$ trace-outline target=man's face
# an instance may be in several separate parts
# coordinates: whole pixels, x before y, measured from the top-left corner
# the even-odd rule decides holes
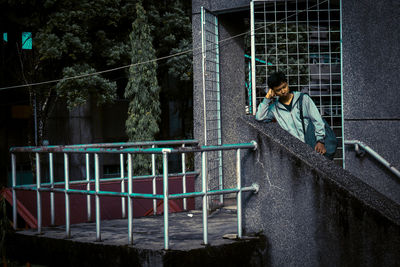
[[[272,88],[276,96],[282,97],[286,97],[288,96],[290,92],[289,89],[288,84],[287,82],[283,82],[278,86]]]

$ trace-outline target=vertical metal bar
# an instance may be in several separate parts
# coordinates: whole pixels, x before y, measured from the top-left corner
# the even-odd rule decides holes
[[[91,186],[90,185],[90,157],[89,153],[86,153],[86,179],[87,183],[86,187],[87,191],[90,191]],[[88,193],[87,198],[87,221],[91,221],[91,197]]]
[[[341,113],[342,133],[342,150],[343,164],[343,168],[345,168],[345,160],[346,154],[345,156],[344,141],[344,137],[345,139],[344,132],[344,125],[343,106],[343,61],[342,48],[343,50],[342,33],[342,0],[339,1],[340,5],[340,22],[339,20],[340,26],[340,65],[341,93]]]
[[[308,85],[309,83],[308,90],[308,94],[311,95],[311,70],[310,53],[310,43],[309,45],[310,39],[310,32],[309,15],[309,2],[308,0],[306,1],[306,5],[307,19],[306,17],[307,25],[307,45],[306,43],[307,47],[308,67],[307,66],[308,74]]]
[[[120,167],[121,185],[121,192],[125,192],[125,187],[124,170],[124,158],[123,154],[120,154]],[[125,197],[121,197],[121,206],[122,218],[126,218],[126,212],[125,201]]]
[[[54,176],[53,153],[49,153],[49,168],[50,184],[52,189],[54,189]],[[54,192],[51,192],[50,195],[50,207],[51,225],[54,226],[55,224],[55,215],[54,196]]]
[[[205,12],[204,7],[201,7],[201,31],[202,37],[201,35],[202,45],[202,81],[203,101],[203,115],[204,141],[204,145],[207,145],[207,128],[206,111],[207,113],[206,106],[206,81],[205,77],[206,65],[206,60],[205,33],[205,28],[204,30],[206,20],[205,19]]]
[[[237,193],[237,224],[238,238],[241,238],[242,236],[242,201],[241,182],[241,160],[240,149],[237,149],[236,152],[236,167],[237,189],[239,190]]]
[[[275,69],[276,71],[280,70],[278,68],[279,63],[278,58],[278,31],[277,26],[278,28],[277,13],[277,4],[275,0],[274,2],[274,16],[275,34],[275,58],[276,60],[275,65]],[[290,77],[288,77],[289,79],[288,81],[290,85]],[[264,4],[265,6],[265,1]]]
[[[133,216],[132,211],[132,206],[133,206],[131,194],[132,194],[132,155],[130,154],[128,154],[128,241],[129,245],[132,245],[133,243],[133,235],[132,220]]]
[[[36,180],[37,188],[36,192],[37,196],[37,216],[38,230],[38,234],[41,234],[42,232],[42,218],[41,197],[41,193],[39,190],[41,186],[41,181],[40,162],[40,158],[39,153],[36,153]]]
[[[202,155],[202,174],[201,172],[202,180],[202,191],[204,194],[202,197],[202,205],[203,225],[203,244],[206,245],[208,244],[208,220],[207,215],[208,217],[208,213],[207,206],[208,208],[207,188],[207,180],[206,173],[207,175],[206,164],[206,153],[204,150],[201,155]]]
[[[152,154],[152,177],[153,175],[152,181],[152,185],[153,195],[155,195],[157,191],[156,190],[156,155],[154,154]],[[157,213],[157,199],[153,199],[153,214],[156,215]],[[155,148],[155,145],[152,145],[152,148]]]
[[[168,186],[168,151],[163,151],[163,186],[164,216],[164,249],[167,250],[169,249],[169,239],[168,232],[169,228],[168,221],[168,215],[169,211],[168,206],[169,197]]]
[[[95,160],[95,189],[96,193],[95,197],[96,217],[96,241],[101,241],[101,235],[100,231],[101,227],[100,223],[100,198],[98,194],[97,193],[99,192],[100,188],[99,160],[99,156],[96,152],[94,156]]]
[[[320,114],[323,114],[322,105],[323,104],[322,97],[322,78],[321,71],[322,73],[321,54],[321,44],[320,19],[320,2],[321,1],[317,0],[317,25],[318,43],[318,60],[319,88],[319,94],[320,104],[319,108]]]
[[[217,129],[217,145],[221,145],[222,143],[222,135],[221,116],[220,93],[220,80],[219,57],[219,40],[218,21],[218,17],[214,15],[215,31],[215,40],[216,48],[215,46],[216,52],[215,50],[216,59],[215,57],[216,65],[215,63],[216,71],[216,86],[217,90],[216,91],[217,99],[216,104],[217,102],[217,124],[218,122]],[[218,157],[218,165],[219,189],[222,190],[223,188],[223,180],[222,151],[217,151]],[[220,198],[220,203],[223,203],[223,196],[221,193]]]
[[[183,193],[186,193],[186,164],[185,159],[186,161],[185,153],[183,153],[181,154],[182,166],[182,172],[183,176],[182,177],[182,181]],[[185,198],[183,198],[183,209],[186,210],[187,210],[187,199]],[[185,146],[185,144],[182,144],[183,149]]]
[[[250,1],[250,7],[251,33],[250,32],[251,38],[251,71],[252,99],[252,107],[253,115],[257,114],[256,113],[256,76],[255,51],[255,40],[254,19],[254,1]]]
[[[301,91],[301,87],[300,72],[300,55],[299,38],[299,19],[298,15],[299,13],[298,4],[298,0],[296,0],[296,32],[297,50],[297,87],[297,91]]]
[[[327,11],[328,15],[328,30],[327,28],[328,34],[328,40],[329,48],[328,52],[329,68],[329,84],[330,104],[330,125],[333,126],[333,119],[334,115],[333,110],[334,112],[333,95],[333,90],[332,85],[333,81],[332,76],[332,56],[331,37],[331,28],[330,9],[330,1],[328,0],[327,6],[328,5]]]
[[[71,237],[70,222],[70,201],[68,192],[69,188],[69,163],[68,154],[66,153],[64,153],[64,165],[65,185],[65,210],[66,230],[66,238],[70,238]]]
[[[11,156],[11,161],[12,167],[11,165],[12,173],[12,190],[13,200],[12,204],[13,208],[13,227],[15,231],[17,228],[17,197],[15,187],[17,185],[16,180],[16,157],[14,153],[12,153]]]

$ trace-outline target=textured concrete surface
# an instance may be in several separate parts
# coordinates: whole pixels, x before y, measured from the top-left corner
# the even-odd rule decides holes
[[[252,140],[244,141],[239,139],[237,135],[238,129],[237,128],[236,119],[245,113],[245,75],[244,48],[243,35],[224,42],[220,46],[220,82],[221,104],[222,143],[226,144],[251,141]],[[193,98],[194,104],[194,137],[202,144],[204,144],[204,121],[202,83],[201,53],[195,53],[193,58],[194,78]],[[248,1],[192,1],[193,20],[192,25],[194,47],[198,47],[201,52],[201,34],[200,11],[201,5],[209,10],[220,12],[230,9],[230,12],[240,10],[240,7],[248,8],[250,2]],[[243,18],[243,14],[240,13],[218,14],[219,28],[219,40],[225,40],[248,30],[244,27]],[[235,177],[235,156],[234,151],[228,151],[223,153],[223,167],[224,187],[229,188],[234,186],[236,182]],[[200,154],[196,154],[196,169],[200,169],[201,163]],[[201,190],[201,179],[197,179],[196,190]],[[228,195],[224,198],[229,198],[232,196]],[[202,204],[197,202],[198,207]]]
[[[266,246],[265,242],[259,242],[260,238],[250,238],[240,241],[224,239],[223,235],[237,233],[236,222],[236,212],[232,210],[218,210],[208,216],[209,246],[202,245],[203,239],[202,216],[201,211],[194,211],[169,214],[169,226],[170,250],[164,251],[163,222],[163,216],[154,216],[138,218],[133,220],[133,233],[134,245],[128,245],[127,226],[127,220],[113,220],[101,222],[101,242],[95,242],[96,232],[95,223],[88,223],[72,225],[71,230],[73,236],[69,239],[65,239],[65,227],[43,228],[43,235],[37,235],[35,230],[19,231],[7,241],[7,255],[22,262],[26,261],[53,266],[143,266],[205,266],[214,263],[225,263],[231,266],[241,266],[254,263],[255,265],[262,266],[266,255],[265,250]]]
[[[400,29],[398,25],[400,10],[400,2],[396,0],[381,1],[363,0],[361,1],[342,1],[343,31],[343,83],[344,131],[345,139],[349,140],[356,139],[364,142],[375,150],[396,167],[400,169],[400,144],[398,135],[400,131],[400,107],[399,102],[400,98],[398,90],[400,79],[398,72],[400,68],[400,51],[398,47],[400,40]],[[361,179],[372,185],[381,192],[387,195],[399,203],[400,193],[400,180],[382,168],[380,163],[369,157],[359,158],[355,157],[354,150],[348,148],[346,152],[346,168]],[[395,195],[389,193],[392,188],[397,188]]]
[[[240,118],[241,126],[240,137],[255,139],[260,147],[256,152],[247,151],[242,154],[242,169],[243,184],[259,183],[261,189],[257,195],[248,194],[244,198],[244,229],[246,233],[261,232],[266,236],[269,247],[268,264],[272,266],[396,266],[400,261],[400,206],[387,198],[351,174],[315,152],[309,147],[280,128],[276,123],[266,124],[257,122],[251,117]]]
[[[368,145],[379,154],[386,159],[396,168],[400,171],[400,153],[392,150],[394,146],[398,146],[394,142],[399,139],[400,125],[400,121],[346,121],[345,124],[346,131],[345,135],[347,140],[355,139],[363,142]],[[346,169],[356,175],[363,181],[370,185],[383,194],[399,204],[400,204],[400,178],[387,169],[386,167],[368,154],[360,157],[357,157],[353,146],[346,146]],[[383,138],[383,134],[388,138]],[[367,128],[369,130],[361,130]]]

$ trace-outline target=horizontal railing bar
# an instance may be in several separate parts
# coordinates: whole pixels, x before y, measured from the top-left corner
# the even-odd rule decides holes
[[[98,191],[97,194],[95,190],[86,191],[88,190],[69,189],[67,190],[63,188],[39,188],[31,187],[19,186],[13,188],[19,190],[36,191],[55,192],[64,193],[66,192],[70,194],[98,195],[103,196],[107,196],[126,197],[130,196],[133,198],[160,199],[163,199],[163,195],[158,195],[138,193],[117,192],[107,191]],[[215,190],[210,190],[205,193],[201,192],[194,192],[174,194],[169,194],[169,199],[176,199],[192,197],[199,197],[205,195],[215,195],[235,193],[240,191],[244,192],[249,191],[258,191],[258,187],[255,185],[253,185],[248,187],[244,187],[240,190],[236,188]]]
[[[126,192],[121,192],[103,191],[99,191],[97,192],[93,190],[87,191],[88,190],[68,189],[68,190],[61,188],[39,188],[39,189],[31,187],[17,187],[19,188],[14,188],[19,190],[36,191],[55,192],[73,194],[94,195],[105,196],[126,197],[130,196],[134,198],[158,199],[163,199],[163,195],[144,194],[142,193],[132,193],[130,194]]]
[[[181,173],[171,173],[167,175],[170,177],[183,177],[184,175],[189,176],[195,175],[199,175],[201,173],[197,172],[193,171],[194,172],[186,172],[185,174]],[[161,178],[164,176],[161,174],[160,174],[153,176],[154,175],[133,176],[132,178],[133,180],[146,179]],[[90,183],[94,183],[96,179],[92,179],[88,180],[80,180],[70,181],[69,185],[74,184],[80,184],[84,185]],[[117,177],[113,178],[100,178],[100,182],[120,181],[123,179],[120,177]],[[36,186],[36,184],[27,184],[23,185],[19,185],[15,186],[15,188],[22,187],[29,187]],[[51,183],[41,183],[41,186],[51,186]],[[64,185],[64,182],[55,182],[54,185]],[[124,181],[128,179],[128,177],[124,177]]]
[[[53,149],[76,148],[102,148],[133,147],[137,146],[168,145],[177,145],[188,144],[197,145],[198,141],[194,139],[189,139],[187,140],[169,140],[153,141],[131,142],[106,143],[87,144],[65,145],[54,145],[39,147],[32,146],[20,147],[14,147],[10,148],[10,152],[40,152],[36,149],[42,149],[49,148]]]
[[[251,186],[247,187],[244,187],[240,190],[236,188],[227,189],[213,190],[207,191],[206,193],[200,192],[181,193],[179,194],[171,194],[169,195],[169,199],[177,199],[187,197],[197,197],[205,195],[219,195],[235,193],[240,191],[244,192],[251,191],[256,191],[258,190],[256,186]]]
[[[105,148],[62,148],[49,146],[47,147],[27,147],[30,150],[25,149],[26,147],[15,147],[9,150],[14,153],[21,152],[27,152],[44,153],[48,152],[57,153],[87,153],[124,154],[161,154],[165,151],[169,153],[187,153],[191,152],[214,151],[226,150],[243,149],[254,149],[258,146],[254,140],[250,143],[234,144],[228,144],[216,146],[199,146],[191,147],[167,148]]]
[[[214,151],[228,150],[241,149],[256,149],[258,144],[254,141],[253,141],[249,143],[235,144],[230,144],[210,146],[206,146],[186,147],[181,147],[174,149],[171,150],[170,153],[184,153],[193,152]]]

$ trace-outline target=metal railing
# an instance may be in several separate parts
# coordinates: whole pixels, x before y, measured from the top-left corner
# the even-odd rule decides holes
[[[185,199],[189,197],[202,197],[203,203],[202,207],[203,221],[203,244],[208,245],[208,223],[207,218],[208,196],[236,193],[237,197],[237,224],[238,238],[242,238],[242,192],[250,191],[258,192],[258,185],[254,184],[248,187],[241,187],[241,174],[240,153],[241,149],[257,149],[257,143],[253,141],[250,143],[215,146],[196,146],[188,147],[184,144],[198,144],[193,140],[175,143],[182,144],[180,148],[156,148],[155,145],[162,145],[161,142],[146,143],[124,143],[100,145],[51,146],[41,147],[19,147],[11,148],[13,208],[13,214],[14,230],[17,226],[17,205],[16,190],[29,190],[36,191],[37,199],[37,209],[38,233],[42,233],[41,192],[48,192],[52,194],[56,192],[65,193],[65,204],[66,238],[71,238],[69,194],[83,194],[89,196],[95,195],[95,207],[96,241],[101,241],[100,202],[100,196],[114,196],[128,199],[128,243],[133,245],[132,219],[133,221],[132,204],[133,198],[151,199],[155,201],[159,199],[163,200],[164,232],[164,248],[169,250],[168,223],[168,199]],[[183,187],[183,193],[177,194],[169,194],[168,187],[168,179],[170,175],[168,169],[168,155],[174,153],[183,154],[201,151],[202,163],[201,171],[202,187],[202,192],[186,192],[185,183]],[[207,174],[206,153],[210,151],[222,151],[225,150],[236,150],[236,160],[237,184],[236,188],[213,190],[207,190]],[[157,195],[153,185],[153,193],[132,193],[132,179],[145,177],[152,178],[155,182],[154,163],[153,159],[152,176],[139,176],[133,177],[132,168],[132,154],[141,154],[162,155],[163,169],[163,195]],[[121,168],[123,168],[123,155],[127,153],[128,171],[128,176],[120,178],[122,185],[127,178],[128,186],[128,192],[124,192],[124,188],[121,184],[121,192],[101,191],[100,185],[99,154],[120,154]],[[69,189],[70,182],[68,157],[69,153],[86,153],[86,166],[88,170],[88,154],[94,154],[95,176],[95,190],[90,190],[89,183],[94,181],[89,179],[88,171],[86,182],[88,186],[85,190]],[[16,153],[24,153],[22,152],[35,153],[36,159],[36,185],[16,185]],[[64,183],[64,188],[55,188],[53,172],[53,153],[64,153]],[[41,184],[40,159],[39,153],[49,153],[49,161],[50,183]],[[54,197],[51,206],[51,218],[54,225]],[[186,163],[182,163],[182,178],[189,174],[184,169]],[[151,145],[151,148],[135,148],[126,146]],[[90,198],[88,202],[88,218],[90,210]]]
[[[400,178],[400,171],[398,170],[390,163],[381,156],[369,146],[366,144],[358,140],[348,140],[344,141],[345,145],[354,145],[356,154],[358,155],[362,155],[366,152],[381,163],[387,168],[395,175],[399,178]],[[359,150],[361,148],[363,151]]]

